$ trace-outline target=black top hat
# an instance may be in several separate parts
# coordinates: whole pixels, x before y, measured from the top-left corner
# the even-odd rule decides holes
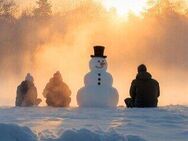
[[[91,57],[100,57],[105,58],[108,57],[103,55],[104,53],[104,51],[105,47],[103,46],[94,46],[94,55],[91,55]]]

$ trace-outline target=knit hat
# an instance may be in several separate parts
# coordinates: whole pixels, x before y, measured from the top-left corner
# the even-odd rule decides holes
[[[27,77],[26,75],[25,80],[32,82],[34,81],[34,80],[30,73],[27,73]]]
[[[147,68],[144,64],[140,64],[142,65],[139,65],[137,70],[139,71],[137,72],[147,72]]]

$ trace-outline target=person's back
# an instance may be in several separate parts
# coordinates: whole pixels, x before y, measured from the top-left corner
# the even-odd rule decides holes
[[[133,95],[136,95],[134,96],[135,100],[135,106],[138,107],[156,107],[158,102],[159,90],[159,85],[157,81],[151,78],[151,76],[148,72],[144,72],[142,73],[138,73],[137,77],[136,78],[133,82],[134,87],[132,91],[131,89]],[[135,93],[134,90],[134,89],[135,89]]]
[[[145,65],[140,65],[138,68],[138,73],[135,80],[133,80],[131,86],[130,91],[131,101],[130,99],[126,99],[125,102],[127,105],[127,107],[157,107],[158,100],[159,94],[160,96],[159,84],[156,80],[152,79],[152,78],[151,74],[147,72],[147,67],[146,69]]]
[[[61,75],[59,71],[57,71],[47,84],[44,89],[43,92],[44,97],[46,98],[46,102],[48,106],[59,107],[68,107],[71,101],[70,94],[71,96],[71,92],[67,84],[64,83]]]
[[[17,88],[16,100],[15,105],[18,106],[26,107],[33,106],[40,104],[40,103],[42,100],[38,98],[37,97],[37,90],[35,86],[33,81],[34,81],[33,77],[28,73],[24,81],[22,81],[22,82]]]
[[[33,82],[27,81],[26,80],[27,84],[27,88],[28,86],[27,90],[26,95],[25,93],[24,99],[22,103],[22,106],[27,107],[35,105],[38,105],[39,104],[37,98],[37,90]]]

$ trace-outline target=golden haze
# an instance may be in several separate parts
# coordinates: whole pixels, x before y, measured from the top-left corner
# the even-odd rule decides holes
[[[137,65],[144,63],[147,65],[149,70],[160,83],[161,89],[160,105],[179,104],[188,104],[188,87],[187,89],[188,80],[186,74],[188,68],[185,59],[187,59],[186,48],[188,26],[186,23],[188,19],[179,15],[179,18],[175,18],[151,17],[147,16],[143,18],[138,17],[141,13],[134,15],[121,15],[121,19],[117,14],[117,11],[105,7],[98,3],[87,1],[86,3],[80,4],[62,15],[54,15],[52,19],[41,25],[35,21],[36,31],[33,31],[32,26],[25,25],[24,21],[20,20],[24,24],[17,27],[21,29],[24,28],[24,34],[14,38],[16,43],[22,42],[23,48],[18,51],[18,55],[14,54],[9,54],[5,59],[6,65],[2,66],[3,70],[1,73],[3,79],[0,83],[1,87],[0,91],[2,95],[0,97],[1,100],[0,105],[13,105],[15,99],[16,87],[24,78],[27,72],[31,72],[34,76],[36,85],[38,89],[39,96],[42,97],[42,91],[48,81],[55,71],[60,70],[64,80],[70,87],[72,91],[72,100],[71,105],[76,107],[76,93],[79,88],[83,86],[83,81],[84,75],[90,70],[88,65],[90,58],[90,56],[93,52],[93,46],[97,44],[106,46],[105,54],[109,57],[107,59],[109,66],[108,71],[113,75],[114,81],[114,86],[118,89],[120,96],[119,105],[124,105],[123,101],[125,97],[129,97],[129,88],[131,81],[135,78]],[[6,29],[5,34],[13,32]],[[31,52],[26,49],[34,48]],[[21,53],[21,59],[17,60],[20,56]],[[44,101],[42,105],[46,105]]]

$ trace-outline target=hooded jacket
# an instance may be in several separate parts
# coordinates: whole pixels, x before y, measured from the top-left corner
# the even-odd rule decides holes
[[[159,84],[156,80],[152,79],[152,77],[150,73],[146,72],[139,72],[137,75],[135,80],[133,80],[131,86],[130,91],[130,95],[134,102],[135,107],[157,107],[158,99],[158,98],[160,95],[160,91]]]

